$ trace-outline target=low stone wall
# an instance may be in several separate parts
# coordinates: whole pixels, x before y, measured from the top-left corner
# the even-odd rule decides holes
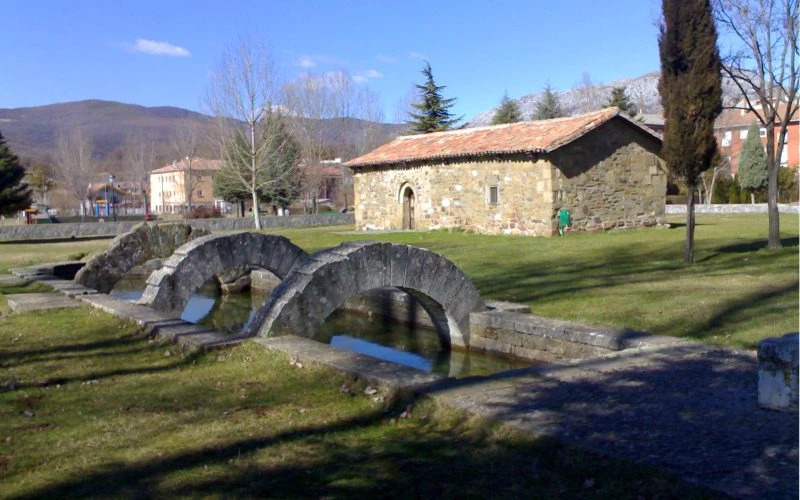
[[[767,203],[759,203],[757,204],[710,204],[712,205],[699,204],[695,205],[695,214],[729,214],[752,213],[767,213]],[[800,213],[800,205],[794,204],[778,204],[778,209],[780,213],[791,214],[796,214]],[[674,204],[676,205],[666,205],[665,211],[667,215],[674,214],[686,214],[686,205]]]
[[[141,223],[134,221],[108,221],[101,223],[94,222],[78,223],[68,223],[33,225],[8,225],[0,226],[0,241],[20,241],[31,240],[68,239],[101,236],[116,236],[130,231],[135,225]],[[322,226],[331,225],[354,224],[354,214],[321,214],[319,215],[298,215],[282,217],[269,216],[263,217],[261,221],[264,228]],[[195,228],[211,231],[245,230],[254,228],[253,218],[188,219],[184,222]]]

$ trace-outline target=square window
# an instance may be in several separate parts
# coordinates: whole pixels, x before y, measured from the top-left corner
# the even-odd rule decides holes
[[[746,129],[741,129],[740,132],[739,137],[740,135],[740,139],[746,139],[748,134],[748,130]]]
[[[762,137],[766,137],[767,133],[766,129],[764,128],[760,128],[759,131],[759,136]]]

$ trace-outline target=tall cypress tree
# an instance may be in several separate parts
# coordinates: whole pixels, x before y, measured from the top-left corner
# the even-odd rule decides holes
[[[684,179],[688,189],[686,234],[684,260],[688,263],[694,262],[694,234],[695,224],[694,203],[699,174],[710,167],[718,153],[713,131],[714,121],[721,111],[721,64],[717,47],[717,36],[710,0],[662,0],[663,18],[659,39],[661,66],[661,76],[659,86],[666,121],[662,153],[668,167],[673,174]]]
[[[31,203],[31,191],[24,181],[25,171],[19,161],[17,156],[6,146],[5,141],[0,132],[0,215],[11,215],[18,211],[29,207]]]
[[[435,85],[430,64],[426,62],[422,72],[426,80],[424,84],[416,85],[419,92],[419,102],[411,105],[420,113],[410,113],[411,120],[407,122],[415,133],[426,133],[437,132],[452,129],[463,117],[454,118],[449,110],[455,103],[456,98],[444,98],[441,91],[447,87]]]
[[[518,104],[514,101],[510,99],[506,93],[501,100],[500,105],[494,115],[491,122],[492,125],[511,123],[519,122],[523,118]]]

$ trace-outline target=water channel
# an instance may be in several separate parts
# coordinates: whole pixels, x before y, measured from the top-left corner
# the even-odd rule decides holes
[[[430,328],[392,322],[385,319],[379,314],[362,314],[339,309],[330,316],[319,330],[314,339],[336,347],[363,354],[376,358],[455,378],[478,375],[484,375],[529,366],[533,363],[483,353],[453,350],[443,347],[436,331]],[[234,334],[242,331],[251,319],[254,310],[265,301],[267,294],[253,291],[222,295],[214,281],[210,280],[191,297],[181,316],[183,320],[203,325],[221,332]],[[144,288],[144,280],[140,278],[126,279],[117,282],[111,295],[128,300],[139,299]]]

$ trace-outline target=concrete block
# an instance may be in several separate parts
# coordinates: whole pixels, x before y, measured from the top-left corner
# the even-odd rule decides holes
[[[758,343],[758,404],[764,408],[783,411],[798,411],[798,333],[792,333],[779,338],[767,338]]]

